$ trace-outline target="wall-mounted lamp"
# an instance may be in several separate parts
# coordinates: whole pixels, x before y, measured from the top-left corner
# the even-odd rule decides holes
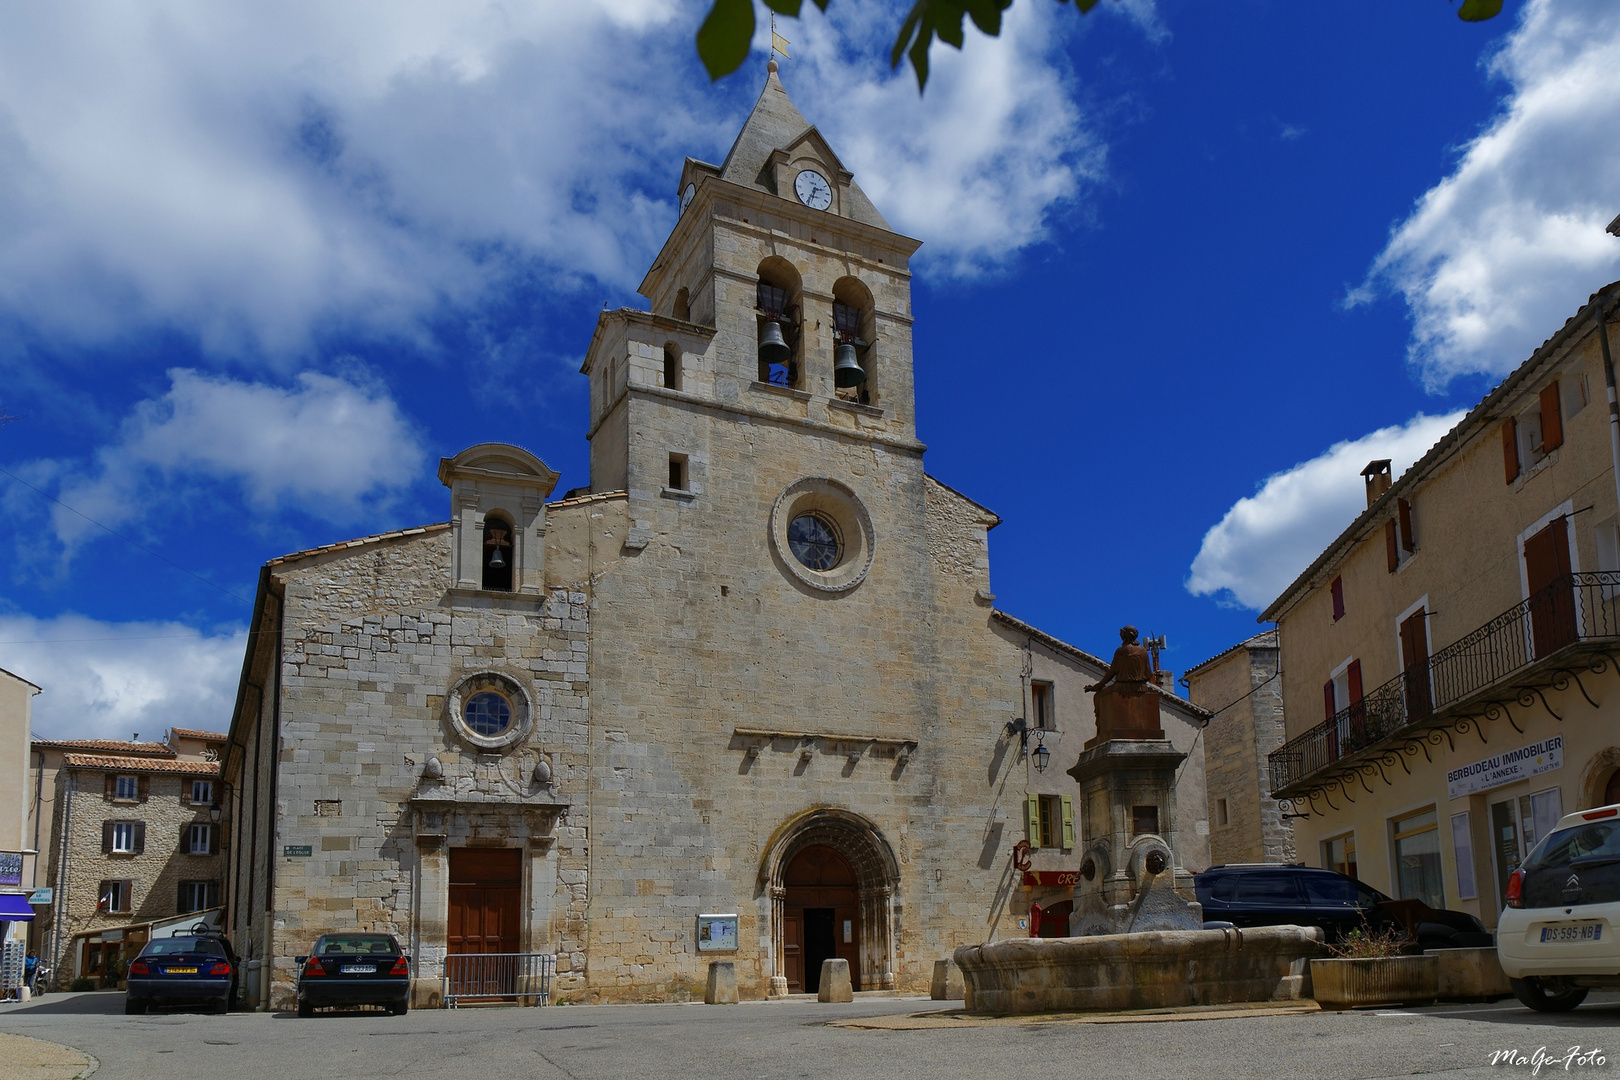
[[[210,805],[208,809],[209,818],[213,823],[218,824],[222,818],[222,806],[217,802]]]
[[[1037,772],[1043,772],[1050,762],[1050,751],[1044,747],[1044,731],[1036,730],[1037,746],[1030,756]]]

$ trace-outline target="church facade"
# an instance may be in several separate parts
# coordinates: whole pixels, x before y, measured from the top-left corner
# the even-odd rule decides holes
[[[247,996],[260,1006],[287,1007],[298,972],[291,961],[326,930],[394,932],[415,957],[418,1004],[434,1002],[446,956],[469,952],[556,955],[554,1000],[629,1001],[700,997],[709,960],[733,960],[745,998],[814,991],[822,958],[846,957],[857,989],[919,989],[957,945],[1030,932],[1030,905],[1062,910],[1081,822],[1066,768],[1095,729],[1084,688],[1107,664],[994,609],[987,549],[996,514],[926,474],[914,416],[909,260],[919,244],[892,231],[817,130],[791,105],[773,66],[759,101],[721,166],[687,159],[680,180],[681,217],[640,288],[651,309],[603,312],[581,370],[589,382],[590,485],[553,499],[558,474],[520,447],[483,443],[441,461],[451,520],[288,555],[264,566],[224,765],[228,922],[239,951],[254,964]],[[1202,769],[1201,710],[1165,691],[1159,701],[1166,736],[1191,755],[1179,783],[1181,863],[1208,864]]]

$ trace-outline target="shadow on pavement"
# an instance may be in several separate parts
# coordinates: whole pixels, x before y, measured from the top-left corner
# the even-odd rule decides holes
[[[6,1015],[43,1015],[47,1014],[68,1015],[122,1015],[126,996],[122,991],[102,991],[65,994],[51,994],[22,1006],[7,1011]]]

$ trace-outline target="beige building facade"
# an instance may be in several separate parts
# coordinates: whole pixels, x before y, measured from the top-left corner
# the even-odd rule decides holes
[[[28,774],[31,707],[33,697],[43,691],[38,685],[0,668],[0,770],[5,770],[0,785],[0,994],[13,993],[21,981],[21,961],[30,943],[35,913],[29,902],[31,881],[36,872],[37,846],[29,832]]]
[[[1291,820],[1270,792],[1269,755],[1286,741],[1277,633],[1273,630],[1254,636],[1187,670],[1183,677],[1191,701],[1212,713],[1203,733],[1211,864],[1291,862],[1297,857]]]
[[[1381,461],[1365,470],[1369,507],[1262,616],[1278,624],[1288,742],[1270,755],[1273,793],[1295,812],[1298,850],[1308,863],[1342,869],[1393,895],[1472,912],[1494,927],[1509,873],[1560,814],[1620,799],[1620,567],[1615,466],[1604,386],[1613,387],[1609,335],[1620,283],[1603,288],[1397,481]]]
[[[39,897],[32,945],[53,969],[58,987],[66,987],[79,976],[110,983],[149,936],[153,925],[221,906],[221,853],[225,838],[218,767],[224,734],[175,728],[160,742],[105,740],[33,740],[30,818],[43,822],[49,844],[41,851]]]
[[[292,554],[265,565],[225,761],[228,925],[243,954],[262,962],[252,999],[285,1008],[297,975],[290,961],[326,930],[383,929],[406,941],[416,963],[418,1004],[434,1002],[449,958],[471,953],[555,954],[554,1000],[601,1002],[701,998],[709,961],[732,961],[745,998],[813,991],[823,959],[847,958],[856,989],[920,989],[957,945],[1030,932],[1030,904],[1060,905],[1073,889],[1026,885],[1011,849],[1031,838],[1035,867],[1074,871],[1071,765],[1095,726],[1083,687],[1105,671],[1103,662],[994,609],[987,538],[997,515],[925,473],[914,413],[909,259],[919,243],[892,232],[817,131],[792,106],[773,69],[759,101],[722,165],[687,160],[680,176],[681,217],[641,287],[651,310],[603,312],[581,369],[589,384],[590,485],[553,499],[557,473],[520,447],[482,443],[441,462],[451,520]],[[1204,806],[1199,708],[1163,693],[1164,729],[1190,756],[1181,781],[1185,805]],[[1184,860],[1197,869],[1208,859],[1202,831],[1183,820]],[[1049,727],[1029,726],[1043,686]]]

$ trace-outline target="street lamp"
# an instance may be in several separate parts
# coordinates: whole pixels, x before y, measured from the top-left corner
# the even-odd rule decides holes
[[[1037,746],[1031,754],[1032,760],[1038,772],[1043,772],[1049,763],[1050,757],[1050,751],[1044,747],[1044,733],[1037,730]]]
[[[210,819],[213,823],[218,824],[222,818],[222,806],[217,802],[210,805],[208,812]]]

